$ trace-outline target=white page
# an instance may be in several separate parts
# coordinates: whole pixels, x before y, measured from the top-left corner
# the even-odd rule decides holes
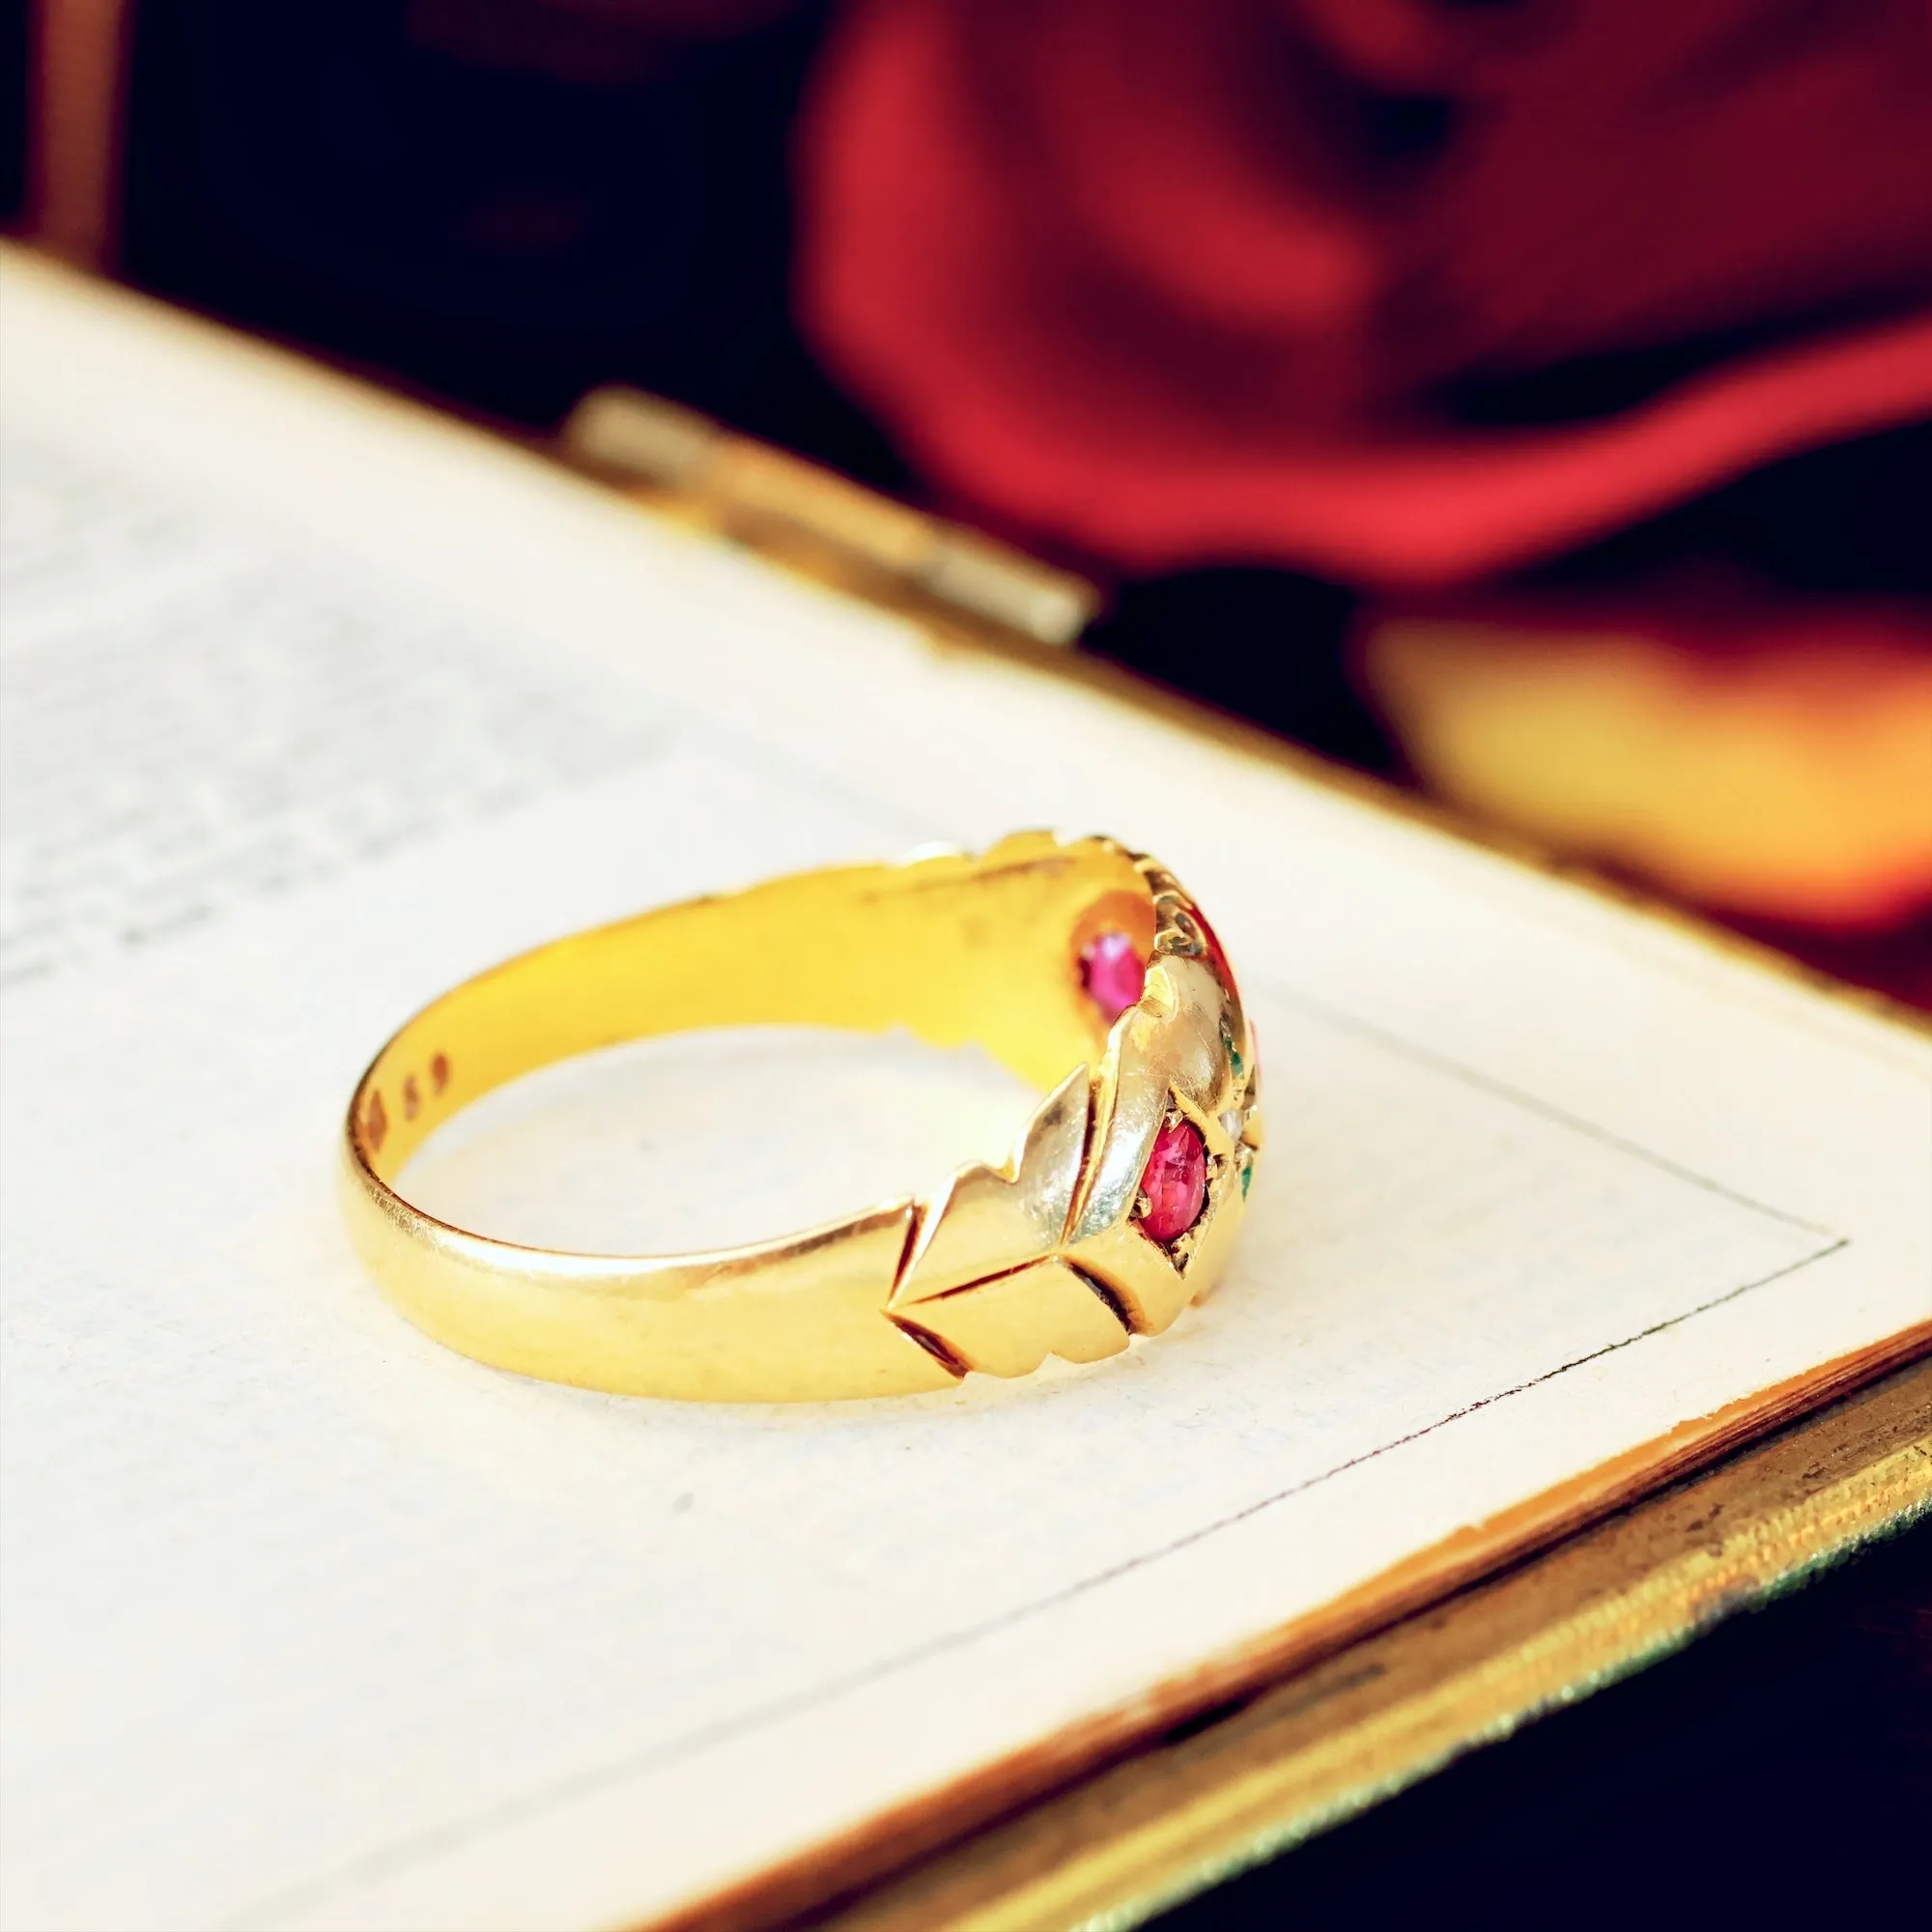
[[[0,283],[4,995],[0,1914],[13,1927],[585,1927],[641,1921],[952,1780],[1318,1606],[1414,1551],[1692,1418],[1932,1314],[1932,1057],[1922,1042],[1591,897],[1062,684],[958,652],[640,515],[485,439],[12,259]],[[1161,855],[1208,906],[1240,974],[1264,1055],[1270,1141],[1231,1277],[1166,1335],[1109,1363],[890,1403],[761,1409],[631,1402],[506,1377],[439,1349],[380,1301],[336,1227],[331,1166],[341,1106],[373,1046],[427,996],[515,950],[581,924],[781,870],[1039,824],[1106,831]],[[1029,1105],[1005,1075],[894,1044],[730,1036],[673,1042],[540,1075],[430,1150],[410,1184],[507,1233],[655,1245],[771,1231],[932,1181],[968,1152],[996,1152]]]

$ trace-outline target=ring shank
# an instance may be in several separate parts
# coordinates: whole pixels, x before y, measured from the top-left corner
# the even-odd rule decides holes
[[[789,1238],[703,1255],[613,1258],[533,1250],[449,1227],[412,1207],[391,1184],[434,1129],[495,1088],[555,1061],[611,1044],[686,1030],[753,1024],[810,1025],[871,1032],[903,1028],[941,1047],[976,1041],[1043,1092],[1105,1050],[1107,1027],[1079,981],[1079,949],[1101,927],[1125,928],[1144,949],[1153,932],[1151,894],[1129,855],[1110,841],[1023,834],[982,854],[803,874],[729,895],[675,905],[539,948],[463,984],[421,1010],[385,1045],[359,1084],[345,1126],[343,1192],[353,1241],[386,1294],[438,1340],[504,1368],[606,1390],[716,1400],[789,1400],[896,1393],[950,1386],[957,1375],[882,1313],[916,1225],[910,1197]]]

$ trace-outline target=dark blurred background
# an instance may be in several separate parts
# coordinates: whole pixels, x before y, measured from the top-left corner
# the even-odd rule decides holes
[[[685,24],[509,0],[295,0],[267,9],[242,0],[161,0],[141,7],[133,26],[122,262],[137,284],[401,377],[414,386],[521,426],[551,426],[593,384],[618,378],[685,401],[774,440],[819,452],[870,480],[905,481],[881,439],[820,379],[788,322],[786,136],[825,8],[739,4],[694,10]]]
[[[1882,1544],[1771,1607],[1747,1612],[1635,1678],[1542,1720],[1503,1746],[1475,1752],[1406,1793],[1155,1921],[1161,1932],[1258,1932],[1277,1927],[1481,1925],[1502,1932],[1648,1926],[1909,1926],[1925,1916],[1925,1848],[1932,1826],[1932,1541],[1927,1526]]]

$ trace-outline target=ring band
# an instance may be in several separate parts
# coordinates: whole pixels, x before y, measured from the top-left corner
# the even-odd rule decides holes
[[[782,1401],[894,1395],[949,1387],[969,1371],[1022,1377],[1052,1355],[1092,1362],[1166,1328],[1221,1269],[1236,1233],[1261,1139],[1253,1045],[1231,970],[1207,920],[1168,871],[1109,839],[1025,833],[984,853],[795,874],[737,894],[673,905],[538,948],[462,984],[416,1014],[384,1046],[356,1088],[345,1126],[342,1200],[355,1250],[391,1302],[442,1344],[507,1370],[607,1391],[696,1400]],[[799,1235],[724,1251],[638,1259],[521,1247],[444,1224],[406,1202],[391,1184],[430,1132],[486,1093],[535,1068],[601,1046],[686,1030],[750,1024],[810,1025],[876,1033],[900,1027],[941,1047],[976,1041],[1046,1094],[1005,1167],[964,1166],[927,1201],[900,1198]]]

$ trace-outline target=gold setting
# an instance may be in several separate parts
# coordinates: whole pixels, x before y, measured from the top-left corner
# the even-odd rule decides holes
[[[1231,971],[1199,908],[1164,867],[1109,840],[1025,833],[985,852],[811,873],[658,911],[541,948],[459,986],[408,1023],[378,1056],[352,1099],[344,1139],[344,1207],[357,1251],[389,1298],[437,1339],[497,1367],[617,1392],[709,1400],[833,1399],[945,1388],[969,1372],[1023,1377],[1052,1355],[1082,1364],[1122,1351],[1133,1334],[1159,1334],[1221,1271],[1237,1231],[1262,1136],[1253,1042]],[[738,1249],[670,1257],[584,1256],[524,1248],[447,1226],[414,1208],[390,1184],[430,1132],[483,1093],[554,1060],[622,1040],[696,1028],[764,1023],[909,1031],[941,1046],[976,1040],[1047,1093],[1003,1166],[964,1166],[927,1201],[895,1200],[806,1234]],[[1143,1177],[1161,1127],[1183,1121],[1200,1137],[1207,1179],[1194,1223],[1164,1243],[1149,1233]],[[1107,928],[1128,932],[1147,962],[1141,1000],[1109,1024],[1081,984],[1081,947]]]

